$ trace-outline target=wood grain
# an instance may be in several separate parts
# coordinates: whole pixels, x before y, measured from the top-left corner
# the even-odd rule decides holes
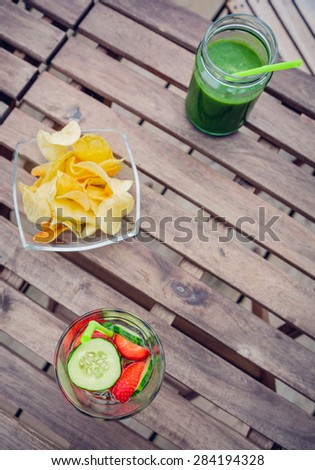
[[[42,436],[24,424],[20,423],[16,418],[9,416],[0,410],[0,450],[56,450],[57,446],[52,442]]]
[[[3,39],[17,48],[39,61],[46,61],[56,49],[61,44],[65,37],[64,33],[46,22],[39,20],[30,13],[9,2],[0,5],[0,22],[2,26],[2,35]]]
[[[161,13],[157,3],[153,0],[142,0],[141,2],[134,0],[126,2],[123,0],[103,0],[102,2],[131,18],[137,22],[146,26],[150,29],[159,33],[167,37],[171,34],[171,39],[177,43],[187,48],[194,53],[209,25],[204,19],[197,18],[197,24],[194,15],[186,10],[185,14],[181,16],[175,16],[181,20],[172,22],[170,27],[165,26],[160,17]],[[280,89],[284,100],[289,103],[293,101],[297,109],[305,108],[303,112],[308,113],[308,109],[312,102],[311,116],[315,116],[314,105],[315,107],[315,93],[309,94],[308,97],[311,102],[303,98],[305,91],[302,86],[302,94],[297,92],[294,88],[289,86],[291,80],[290,71],[277,75],[281,84]],[[270,23],[280,43],[280,52],[283,60],[292,60],[300,56],[299,52],[276,15],[272,14],[272,24]],[[241,0],[234,0],[227,3],[229,9],[231,13],[246,13],[253,14],[253,12],[248,6],[246,2]],[[265,15],[270,13],[270,5],[261,5],[262,10],[257,15],[268,22],[270,18]],[[274,79],[267,85],[270,92],[277,92],[274,89]],[[309,72],[309,68],[303,65],[302,70]],[[258,8],[259,4],[254,6]],[[179,24],[180,28],[175,26]],[[162,14],[165,10],[163,7]],[[311,77],[309,79],[311,83]]]
[[[315,71],[315,43],[313,34],[309,30],[303,19],[298,12],[293,2],[288,2],[284,0],[271,0],[271,4],[294,41],[294,42],[304,57],[305,60],[314,75]]]
[[[204,284],[181,270],[160,256],[137,242],[121,244],[106,250],[99,249],[97,255],[91,253],[77,257],[77,263],[83,267],[93,264],[89,269],[103,279],[109,278],[110,274],[122,279],[131,286],[133,291],[139,290],[146,284],[146,293],[156,302],[175,312],[181,317],[212,336],[242,356],[274,374],[290,385],[311,397],[315,396],[313,388],[313,372],[315,360],[311,353],[255,316],[250,315],[239,306]],[[3,258],[3,264],[9,268],[13,268],[10,260],[12,255],[8,253]],[[18,274],[26,270],[27,263],[23,251],[18,257],[25,262],[19,269]],[[9,226],[6,233],[3,229],[3,240],[9,240],[12,236]],[[125,272],[123,259],[128,259],[129,271]],[[307,374],[300,367],[300,363],[306,364]],[[298,312],[301,316],[306,313],[303,308]],[[145,265],[150,266],[150,271],[145,271]],[[158,279],[159,283],[153,281]]]
[[[302,112],[315,119],[315,88],[314,77],[311,76],[299,70],[287,70],[280,73],[282,74],[274,74],[271,80],[267,86],[267,91],[271,94],[288,104],[298,111]]]
[[[71,2],[60,0],[54,0],[53,2],[50,0],[27,0],[26,3],[30,6],[35,8],[42,12],[46,15],[61,23],[70,28],[75,27],[85,13],[92,4],[92,0],[71,0]]]
[[[293,60],[300,57],[301,53],[293,41],[272,7],[269,2],[260,2],[256,0],[247,0],[255,15],[264,21],[270,26],[274,33],[277,39],[279,49],[279,53],[283,60]],[[305,72],[309,72],[310,68],[305,64],[303,64],[302,69]]]
[[[184,342],[181,334],[173,329],[170,336],[170,326],[155,318],[150,318],[150,323],[160,336],[165,348],[168,371],[172,376],[219,406],[245,422],[284,447],[303,449],[313,449],[315,442],[315,426],[313,418],[265,387],[186,337]],[[59,333],[59,326],[54,322],[48,321],[49,314],[21,294],[9,287],[1,285],[2,304],[1,325],[10,336],[17,338],[32,350],[36,351],[47,360],[51,360],[51,350]],[[37,387],[28,387],[20,401],[20,408],[26,407],[25,401],[34,403],[40,408],[36,416],[44,422],[48,419],[59,420],[59,424],[55,423],[55,428],[60,430],[59,434],[71,442],[70,438],[62,434],[69,424],[73,435],[73,418],[67,414],[71,407],[67,404],[68,410],[62,408],[61,404],[54,405],[49,393],[35,393],[40,387],[36,379]],[[1,370],[0,392],[4,398],[16,400],[11,390],[17,391],[17,384],[26,383],[19,378],[19,368],[11,368],[11,375]],[[81,445],[89,435],[93,435],[94,446],[99,445],[94,435],[95,429],[93,421],[93,431],[87,432],[90,421],[89,417],[86,425],[77,427],[83,432],[75,434]],[[112,438],[115,449],[123,441],[124,446],[129,448],[126,440],[114,435],[116,430],[110,422],[110,437],[103,446],[109,445]],[[43,395],[49,399],[51,413],[46,412],[47,406],[41,406]],[[26,322],[25,329],[17,328],[17,312],[21,322]],[[103,439],[105,433],[100,431],[96,434]],[[33,324],[37,324],[38,328],[35,335]],[[56,293],[62,294],[60,289],[55,289]],[[43,340],[37,331],[43,332]],[[117,432],[123,433],[117,425]],[[58,392],[58,400],[62,399]],[[238,397],[236,404],[234,396]],[[135,445],[131,442],[131,449]],[[47,344],[47,335],[50,339]],[[47,419],[42,415],[48,415]]]
[[[5,50],[6,49],[0,49],[0,61],[1,65],[0,74],[1,91],[12,98],[18,98],[21,93],[37,72],[37,68],[27,62],[26,62]]]
[[[99,5],[94,8],[80,25],[80,31],[114,52],[135,62],[160,76],[169,82],[187,90],[194,65],[195,55],[172,43],[159,35],[103,5]],[[314,166],[315,162],[315,155],[314,146],[310,145],[314,130],[312,124],[306,127],[300,116],[270,97],[264,93],[255,106],[248,120],[252,128],[261,135],[268,137],[278,145],[289,151],[298,157],[304,159]],[[309,99],[314,100],[315,92],[315,84],[312,80],[312,88],[308,94]],[[286,89],[285,77],[280,73],[282,89]]]
[[[106,4],[114,9],[123,13],[131,18],[190,50],[195,50],[209,26],[209,22],[200,16],[184,8],[177,6],[166,0],[128,0],[128,2],[121,0],[102,0],[102,3]],[[209,4],[209,9],[211,8],[211,4]],[[214,10],[213,14],[217,13]],[[214,8],[217,10],[217,6]]]
[[[144,27],[131,19],[120,14],[114,10],[98,3],[79,25],[79,31],[121,56],[131,60],[140,65],[145,65],[148,70],[152,71],[163,79],[170,81],[185,90],[190,81],[194,55],[190,52],[171,42],[162,36]]]
[[[172,145],[157,137],[152,133],[146,133],[142,128],[119,116],[111,110],[46,73],[44,73],[26,95],[26,101],[60,122],[65,122],[73,113],[80,112],[82,126],[98,126],[101,121],[103,126],[121,128],[125,130],[139,166],[144,171],[196,204],[203,207],[213,215],[223,217],[225,221],[233,226],[238,225],[239,218],[245,215],[252,218],[253,224],[243,224],[242,229],[244,233],[252,237],[260,244],[305,272],[314,277],[314,251],[311,247],[314,236],[310,231],[253,194],[249,194],[247,190],[207,167],[208,166],[192,158]],[[233,147],[233,153],[231,149],[232,141],[227,138],[222,141],[222,158],[237,158],[237,162],[245,162],[248,156],[248,166],[253,166],[254,155],[248,146]],[[273,240],[269,236],[264,240],[259,239],[263,221],[259,214],[259,207],[266,207],[266,221],[275,216],[281,216],[277,221],[277,234],[281,242]],[[261,161],[263,173],[273,179],[276,186],[287,179],[279,172],[269,170],[276,160],[272,151],[272,159],[268,160],[268,172],[266,172],[266,162]],[[312,185],[308,198],[308,204],[314,208],[312,196],[314,190]],[[209,150],[210,141],[203,135],[198,137],[204,140],[204,145]],[[267,151],[262,145],[261,151],[262,158],[266,159]],[[53,87],[55,92],[47,97],[47,91]],[[301,171],[301,180],[307,179],[305,173]],[[180,116],[174,113],[174,120],[180,121]],[[300,193],[306,196],[305,185]],[[259,162],[254,169],[257,174],[259,168]]]
[[[47,425],[59,435],[71,443],[71,449],[156,449],[155,445],[117,422],[107,422],[93,419],[80,413],[67,402],[61,394],[56,383],[49,378],[46,374],[36,369],[0,346],[1,365],[6,364],[0,371],[1,380],[0,385],[0,392],[3,397],[16,403],[23,409]],[[31,333],[33,344],[38,341],[42,355],[46,348],[55,345],[55,331],[47,313],[42,308],[40,312],[30,306],[29,301],[19,304],[25,309],[25,315],[29,314],[30,319],[39,321],[36,337]],[[49,343],[45,343],[39,339],[39,331],[47,329],[47,325],[51,326],[51,335]],[[10,305],[16,315],[19,311],[17,305]],[[47,350],[46,357],[50,356]]]
[[[315,28],[315,13],[314,9],[313,0],[294,0],[294,3],[302,15],[304,19],[304,21],[308,24],[310,28],[313,32],[314,34]]]
[[[309,334],[313,334],[310,329],[311,322],[307,316],[307,312],[312,316],[314,298],[310,290],[299,285],[284,272],[232,239],[229,243],[223,243],[220,237],[224,235],[220,230],[216,231],[214,226],[207,224],[201,228],[204,237],[208,237],[209,242],[205,243],[200,236],[200,228],[195,221],[196,214],[180,208],[155,193],[142,184],[141,189],[142,196],[141,209],[143,214],[155,221],[155,225],[149,229],[145,223],[143,229],[147,231],[153,236],[159,239],[178,252],[256,301],[277,315],[297,325]],[[42,125],[16,110],[8,122],[11,133],[6,134],[6,126],[2,130],[3,140],[5,144],[13,149],[15,140],[22,130],[24,137],[29,138],[37,132]],[[183,237],[175,228],[173,224],[166,224],[164,234],[159,223],[166,214],[176,221],[185,216],[190,222],[191,240],[181,244],[175,237]],[[12,177],[12,166],[5,162],[2,169],[8,173],[2,177],[4,181],[10,181]],[[6,204],[12,205],[10,187],[7,190]],[[304,311],[304,317],[290,312]],[[239,269],[244,265],[247,269]],[[14,129],[17,129],[14,137]]]
[[[301,116],[288,108],[280,104],[279,101],[265,93],[263,93],[259,100],[259,103],[252,110],[247,120],[248,126],[270,141],[286,150],[308,164],[315,166],[315,148],[314,143],[315,125],[315,121],[310,121],[306,124],[301,118]],[[313,202],[315,201],[315,193]]]

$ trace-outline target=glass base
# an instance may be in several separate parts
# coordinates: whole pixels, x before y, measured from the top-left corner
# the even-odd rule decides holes
[[[188,117],[189,120],[195,128],[204,133],[210,135],[218,137],[222,137],[230,135],[238,131],[242,126],[241,126],[234,130],[228,132],[222,133],[213,132],[208,130],[206,130],[197,125],[191,120],[189,116]]]

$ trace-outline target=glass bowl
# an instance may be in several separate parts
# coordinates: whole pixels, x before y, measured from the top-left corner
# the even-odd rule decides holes
[[[23,247],[28,249],[50,251],[82,251],[109,245],[136,236],[139,230],[140,216],[140,189],[139,178],[136,166],[130,146],[126,135],[123,131],[114,129],[93,129],[82,131],[82,135],[89,133],[93,133],[102,136],[109,144],[113,151],[115,157],[123,160],[122,165],[123,167],[114,178],[132,180],[132,185],[129,193],[134,197],[134,207],[127,217],[122,217],[120,230],[114,235],[107,235],[99,229],[91,236],[81,237],[71,230],[67,230],[60,234],[57,239],[48,243],[40,243],[33,240],[34,235],[42,229],[41,223],[49,220],[49,216],[39,218],[37,223],[29,221],[25,214],[21,191],[18,188],[18,183],[21,182],[27,185],[32,185],[38,178],[30,174],[33,167],[47,162],[41,153],[37,145],[36,138],[20,141],[16,146],[14,156],[14,170],[13,193],[16,222],[18,227]]]
[[[135,315],[122,309],[97,309],[83,315],[70,324],[59,340],[56,348],[54,360],[54,367],[56,380],[63,395],[73,406],[81,412],[90,416],[107,420],[117,420],[129,417],[143,410],[156,396],[162,384],[165,371],[165,357],[163,347],[159,338],[150,325]],[[96,392],[85,390],[74,385],[69,378],[67,371],[67,365],[69,357],[80,342],[79,338],[91,320],[93,320],[99,323],[109,322],[127,330],[131,334],[133,333],[144,340],[146,346],[150,351],[153,365],[151,374],[143,389],[135,396],[133,396],[126,402],[121,403],[114,399],[108,391]]]

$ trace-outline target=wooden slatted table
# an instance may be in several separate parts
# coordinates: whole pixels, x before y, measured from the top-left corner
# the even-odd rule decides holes
[[[275,75],[253,110],[245,127],[232,136],[214,139],[192,128],[184,112],[184,100],[194,61],[194,52],[208,25],[208,21],[167,1],[74,0],[70,9],[67,2],[41,0],[13,3],[6,0],[1,6],[4,46],[0,56],[5,66],[0,73],[7,108],[0,131],[1,161],[0,231],[1,235],[0,394],[0,449],[147,449],[168,448],[191,449],[315,449],[315,327],[314,312],[315,246],[314,223],[315,219],[314,150],[315,87],[311,44],[305,50],[306,72],[290,71]],[[154,228],[143,222],[138,240],[75,254],[38,252],[22,248],[15,223],[12,194],[13,152],[18,139],[33,137],[39,128],[58,129],[71,119],[78,119],[82,128],[121,128],[127,133],[141,177],[141,215],[156,220]],[[161,337],[167,357],[167,374],[159,395],[148,408],[131,419],[118,423],[101,422],[79,414],[63,399],[53,379],[52,362],[56,342],[69,321],[98,306],[124,307],[151,323]],[[299,32],[294,50],[310,37],[313,26],[309,2],[299,0],[284,14],[288,32],[299,14]],[[191,240],[181,243],[174,223],[165,223],[164,217],[194,219],[202,209],[206,221],[200,238],[200,226],[193,224]],[[262,236],[262,209],[267,220],[274,218],[278,240]],[[237,1],[222,3],[221,16],[237,8]],[[24,176],[36,162],[33,155],[25,155]],[[249,1],[241,7],[259,15],[259,3]],[[282,2],[270,2],[273,14],[280,15]],[[243,216],[251,217],[250,223],[238,225]],[[303,14],[308,16],[307,34],[304,29]],[[220,9],[216,3],[213,20]]]

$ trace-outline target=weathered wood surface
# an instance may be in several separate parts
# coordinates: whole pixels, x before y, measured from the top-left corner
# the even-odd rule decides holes
[[[145,229],[158,238],[162,238],[164,242],[185,256],[241,291],[281,317],[312,334],[306,311],[312,315],[314,301],[312,292],[299,285],[283,272],[241,245],[233,241],[226,243],[220,242],[221,233],[213,231],[211,225],[203,227],[203,233],[210,241],[207,245],[207,251],[204,250],[205,244],[198,236],[199,230],[197,224],[193,222],[196,215],[188,211],[184,211],[146,187],[142,185],[142,214],[156,220],[157,226]],[[3,127],[1,131],[3,144],[13,150],[16,139],[22,135],[29,138],[36,133],[41,125],[16,110],[12,115],[12,125]],[[174,237],[181,237],[172,225],[166,224],[164,234],[157,227],[166,214],[176,220],[183,216],[187,217],[192,221],[191,228],[192,237],[189,243],[178,243]],[[300,312],[304,312],[297,316],[287,312]],[[246,265],[246,269],[239,269],[242,264]],[[10,166],[4,165],[9,170]],[[258,282],[258,273],[260,273]]]
[[[78,315],[99,306],[122,307],[134,312],[151,324],[163,342],[167,359],[166,381],[154,402],[134,419],[182,449],[249,449],[272,446],[273,442],[287,449],[315,449],[315,425],[312,417],[279,395],[264,382],[264,374],[273,382],[277,378],[315,402],[315,355],[285,333],[291,329],[315,338],[313,315],[315,301],[311,278],[315,278],[314,257],[315,237],[309,221],[314,221],[314,179],[305,163],[315,166],[313,142],[315,107],[314,79],[297,69],[275,74],[253,111],[245,128],[232,137],[216,139],[200,134],[186,120],[182,95],[173,88],[187,89],[193,65],[195,48],[211,23],[165,0],[102,1],[76,0],[72,2],[26,0],[26,4],[44,13],[44,18],[37,12],[4,0],[0,12],[9,11],[4,36],[6,50],[1,53],[16,70],[11,79],[6,65],[4,85],[8,108],[0,134],[2,156],[0,163],[1,192],[0,203],[2,216],[0,220],[1,292],[0,330],[29,350],[30,358],[37,354],[40,361],[52,362],[55,345],[66,324]],[[26,250],[21,247],[17,229],[11,221],[13,163],[9,161],[17,140],[35,135],[39,127],[64,125],[71,118],[78,119],[83,128],[118,127],[126,131],[142,178],[148,176],[161,186],[160,195],[141,182],[141,212],[155,221],[156,226],[143,224],[139,239],[88,252],[63,255]],[[107,424],[84,417],[66,403],[51,377],[4,348],[0,346],[0,426],[5,435],[0,437],[4,448],[54,448],[154,449],[155,445],[122,424]],[[290,267],[271,263],[235,239],[223,244],[221,238],[232,231],[205,222],[203,233],[211,241],[201,242],[197,224],[191,223],[191,238],[182,244],[183,233],[171,224],[160,225],[164,217],[194,219],[198,206],[240,231],[239,218],[246,215],[254,221],[243,226],[245,234],[298,269],[299,281]],[[297,20],[297,31],[291,29],[294,19],[309,7],[308,0],[295,0],[285,13],[284,23],[280,23],[274,1],[261,13],[271,19],[280,35],[281,54],[292,54],[311,33]],[[135,123],[105,105],[118,104],[211,159],[187,154],[176,145]],[[190,400],[199,395],[243,422],[247,438],[198,409]],[[285,321],[285,328],[275,328],[234,301],[241,293],[253,300],[256,310],[265,308]],[[266,219],[280,215],[274,229],[282,242],[260,237],[264,222],[259,217],[258,206],[266,208]],[[54,67],[76,81],[72,86],[46,72],[35,78],[47,66],[42,65],[29,77],[26,69],[52,59]],[[297,222],[258,196],[260,190],[266,193],[308,219]],[[230,300],[206,280],[209,272],[236,290]],[[47,310],[30,300],[25,285],[44,293],[50,304]],[[228,7],[254,12],[262,7],[261,2],[240,2],[228,1]],[[110,57],[123,57],[154,74],[158,79],[145,72],[147,78]],[[210,167],[212,159],[236,175],[233,181]],[[313,67],[312,45],[307,43],[305,70]],[[277,153],[280,147],[297,159],[294,166]],[[81,33],[77,39],[66,40],[65,27]],[[36,161],[36,155],[24,154],[27,171]],[[21,110],[11,109],[15,102],[8,98],[23,100]],[[82,35],[93,40],[105,49],[96,50]],[[38,111],[37,121],[26,114],[31,111],[28,105]],[[140,241],[147,235],[153,238],[153,245]],[[170,91],[163,88],[160,78],[171,84]],[[217,14],[218,2],[214,2],[212,18]],[[113,148],[118,155],[122,151],[116,141]],[[18,407],[23,411],[18,420],[14,415]],[[241,180],[251,191],[236,183]],[[26,183],[29,175],[22,169]],[[19,444],[12,444],[15,435]]]
[[[0,85],[1,89],[0,91],[12,98],[17,98],[26,86],[31,80],[37,72],[37,68],[27,62],[26,62],[5,50],[6,49],[0,49],[0,61],[1,65],[0,72]]]
[[[164,322],[151,316],[142,309],[141,317],[150,322],[159,335],[164,345],[167,359],[167,372],[173,377],[228,411],[281,445],[290,448],[313,448],[315,441],[315,427],[312,418],[276,394],[210,352],[187,337],[183,340],[182,334],[173,328],[170,334],[171,327]],[[1,317],[0,326],[14,338],[18,338],[28,347],[49,361],[52,357],[54,346],[61,332],[62,322],[54,318],[48,322],[50,326],[47,330],[48,313],[16,291],[2,283],[2,298],[7,311],[6,315]],[[63,272],[53,270],[52,263],[45,264],[49,267],[44,277],[34,270],[34,265],[28,270],[24,269],[25,274],[38,289],[43,282],[46,290],[54,291],[53,298],[58,301],[62,298],[63,306],[68,302],[72,310],[86,311],[94,308],[94,304],[101,294],[104,304],[106,297],[104,284],[87,274],[80,274],[81,282],[79,288],[73,276],[69,275],[69,269],[65,272],[66,280],[62,280]],[[16,312],[19,312],[19,319],[25,326],[22,333],[16,320]],[[77,286],[65,295],[66,287],[73,281]],[[43,334],[34,336],[33,322]],[[63,289],[55,289],[57,279],[62,284]],[[55,278],[53,283],[48,282],[49,272]],[[34,258],[40,263],[41,255],[46,253],[40,253]],[[84,294],[78,306],[79,295],[83,290]],[[34,254],[22,249],[23,255]],[[93,295],[87,295],[89,288],[93,290]],[[61,258],[57,255],[52,254],[51,258]],[[101,293],[98,292],[98,282],[101,286]],[[74,264],[70,264],[70,270],[75,269]],[[234,397],[238,396],[237,407]],[[209,369],[211,373],[211,379],[209,382]],[[115,306],[110,300],[109,305]],[[223,382],[227,385],[222,387]]]
[[[167,0],[128,0],[128,2],[121,0],[102,0],[103,3],[125,14],[138,22],[147,26],[162,35],[193,51],[195,50],[209,26],[209,22],[200,16],[173,4]]]
[[[74,114],[79,112],[82,125],[98,126],[101,121],[104,127],[125,128],[131,146],[136,156],[137,163],[142,170],[178,192],[216,216],[222,217],[226,222],[239,229],[239,222],[244,215],[250,217],[251,223],[243,223],[241,228],[244,234],[254,238],[256,242],[260,244],[303,271],[314,277],[314,251],[312,246],[315,235],[303,226],[259,198],[245,189],[199,162],[151,133],[146,134],[144,129],[121,117],[110,109],[104,106],[46,73],[44,73],[26,95],[26,100],[42,111],[48,116],[52,116],[59,122],[63,122]],[[259,214],[259,206],[264,207],[266,220],[277,215],[276,233],[281,242],[269,236],[259,238],[264,220]],[[247,147],[239,147],[239,161],[245,160],[247,151],[249,159],[253,159],[254,155]],[[237,154],[230,150],[228,137],[221,145],[226,147],[226,157]],[[279,174],[274,172],[269,168],[269,173],[275,182],[284,180],[283,175],[279,179]],[[209,150],[209,141],[205,138],[203,146]],[[47,91],[53,87],[55,93],[47,96]],[[180,121],[180,115],[175,116],[173,109],[174,120]],[[312,191],[310,187],[309,201],[312,201]],[[264,157],[266,152],[262,145],[261,152]],[[203,139],[205,135],[199,135],[198,139]],[[305,173],[301,173],[301,177],[305,179]],[[186,118],[183,112],[183,124]],[[272,165],[271,159],[268,164]]]
[[[85,13],[92,4],[92,0],[71,0],[71,2],[62,0],[26,0],[26,4],[39,10],[51,18],[70,28],[75,27]]]
[[[137,63],[160,76],[169,82],[177,85],[186,91],[190,80],[195,58],[194,54],[189,52],[124,16],[104,6],[99,4],[87,16],[80,26],[80,31],[114,52]],[[254,126],[256,131],[289,152],[315,166],[315,152],[314,147],[311,143],[315,125],[306,126],[300,116],[270,97],[264,93],[255,106],[248,119],[249,125]],[[314,101],[315,91],[315,85],[313,80],[312,85],[313,92],[310,96]],[[281,73],[282,89],[287,88]],[[80,60],[76,60],[79,68]],[[287,166],[284,162],[284,172]],[[91,65],[94,70],[95,64]],[[117,26],[121,24],[121,29]],[[224,161],[220,163],[224,165]]]
[[[62,437],[69,441],[73,449],[155,449],[156,446],[119,423],[94,420],[80,413],[68,404],[61,394],[53,380],[44,373],[36,369],[0,346],[0,354],[2,367],[0,371],[0,393],[2,397],[17,404],[21,408],[37,418],[57,432]],[[53,352],[52,348],[65,327],[62,322],[54,321],[49,314],[28,299],[24,302],[21,295],[15,294],[13,290],[6,287],[12,294],[10,298],[12,303],[4,313],[8,314],[11,310],[12,315],[25,317],[26,323],[41,318],[37,331],[32,334],[30,328],[30,346],[40,354],[51,360]],[[23,314],[19,309],[23,308]]]
[[[30,13],[18,7],[14,4],[10,2],[3,2],[0,6],[0,21],[2,29],[2,37],[5,41],[39,61],[46,61],[56,49],[62,43],[65,38],[64,32],[51,25],[44,21],[39,20]]]
[[[294,41],[314,75],[315,72],[315,45],[314,36],[311,32],[292,1],[288,2],[285,0],[271,0],[271,4],[274,9],[285,26],[286,29]]]
[[[54,443],[49,441],[36,432],[20,422],[15,418],[7,415],[0,410],[0,450],[46,450],[59,449]],[[7,371],[8,375],[11,371]]]

